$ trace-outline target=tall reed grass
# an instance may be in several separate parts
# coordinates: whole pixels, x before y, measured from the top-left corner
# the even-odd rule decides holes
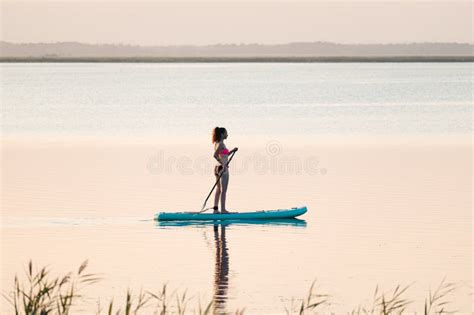
[[[80,301],[84,302],[81,292],[88,286],[102,279],[96,274],[86,273],[87,261],[83,262],[75,272],[70,272],[62,276],[52,276],[47,266],[37,270],[31,260],[27,266],[25,282],[20,281],[18,276],[15,276],[12,290],[2,296],[10,303],[13,315],[63,315],[74,314],[73,309],[78,305]],[[185,290],[182,294],[177,291],[170,292],[166,283],[158,292],[146,291],[141,290],[136,296],[129,289],[125,296],[125,302],[117,304],[113,299],[108,302],[104,308],[98,303],[96,314],[121,315],[156,314],[162,315],[173,314],[197,314],[201,315],[218,314],[244,314],[245,309],[241,309],[231,313],[225,312],[216,306],[212,300],[202,305],[199,297],[197,306],[190,308],[190,303],[194,298],[188,296]],[[387,292],[382,292],[377,285],[370,305],[361,305],[349,314],[356,315],[385,315],[406,314],[409,306],[413,306],[412,311],[416,308],[413,301],[405,296],[411,285],[403,286],[397,285],[394,290]],[[458,286],[454,283],[446,282],[444,278],[434,290],[430,290],[423,304],[421,313],[425,315],[450,314],[457,312],[450,309],[451,297]],[[330,295],[315,293],[315,281],[310,286],[308,296],[298,300],[292,299],[291,306],[281,312],[288,314],[323,314],[330,311]]]
[[[100,278],[94,274],[85,273],[87,266],[87,261],[83,262],[75,273],[70,272],[63,276],[59,277],[50,276],[50,272],[45,266],[36,271],[33,264],[30,260],[26,272],[26,282],[21,284],[17,275],[14,279],[14,287],[10,294],[3,294],[4,297],[13,307],[15,314],[39,314],[43,315],[50,314],[57,314],[61,315],[70,313],[74,301],[81,297],[80,292],[81,285],[88,285],[97,282]]]

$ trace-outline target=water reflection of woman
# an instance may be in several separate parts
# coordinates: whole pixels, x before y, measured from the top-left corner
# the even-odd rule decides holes
[[[225,312],[225,303],[227,299],[227,292],[229,281],[229,257],[228,250],[226,242],[225,229],[225,224],[214,224],[213,228],[214,230],[214,236],[216,252],[215,270],[214,279],[214,308],[217,313]],[[219,236],[219,225],[221,226],[221,232]]]

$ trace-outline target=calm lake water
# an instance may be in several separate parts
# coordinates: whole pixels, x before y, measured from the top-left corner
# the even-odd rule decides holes
[[[445,278],[459,286],[449,298],[453,309],[465,314],[472,313],[472,119],[473,63],[177,64],[2,64],[2,114],[1,285],[3,292],[12,288],[14,274],[22,275],[29,258],[59,273],[75,269],[84,260],[89,258],[90,271],[102,274],[103,280],[84,290],[86,297],[77,308],[89,314],[100,297],[102,306],[113,297],[122,302],[127,288],[157,291],[165,284],[194,298],[189,302],[190,309],[214,299],[220,312],[245,308],[247,313],[280,314],[306,296],[312,282],[316,280],[316,293],[329,294],[331,303],[320,310],[338,314],[372,304],[372,296],[377,284],[382,292],[391,292],[398,284],[411,286],[405,297],[415,301],[408,310],[421,312],[426,295]],[[151,221],[156,211],[198,211],[213,182],[210,131],[215,125],[227,127],[230,135],[226,145],[240,149],[232,163],[228,201],[230,210],[272,209],[306,205],[310,211],[297,221],[220,224],[164,224]],[[2,299],[1,314],[12,311]]]
[[[95,136],[135,133],[143,135],[208,133],[211,125],[225,125],[236,134],[263,134],[269,136],[295,134],[341,134],[345,135],[362,134],[379,135],[383,134],[454,133],[469,133],[472,129],[471,115],[473,84],[473,63],[377,63],[239,64],[100,64],[2,64],[3,90],[3,133],[40,133],[89,134]]]

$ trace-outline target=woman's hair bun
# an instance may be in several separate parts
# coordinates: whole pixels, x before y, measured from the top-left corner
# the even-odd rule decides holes
[[[226,130],[226,129],[222,127],[217,127],[217,126],[213,129],[212,136],[212,141],[213,143],[217,143],[217,142],[221,141],[222,137]]]

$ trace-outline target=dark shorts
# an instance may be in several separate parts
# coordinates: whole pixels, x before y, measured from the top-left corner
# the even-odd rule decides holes
[[[221,171],[222,171],[223,166],[221,165],[216,165],[214,169],[214,172],[215,176],[219,176]]]

